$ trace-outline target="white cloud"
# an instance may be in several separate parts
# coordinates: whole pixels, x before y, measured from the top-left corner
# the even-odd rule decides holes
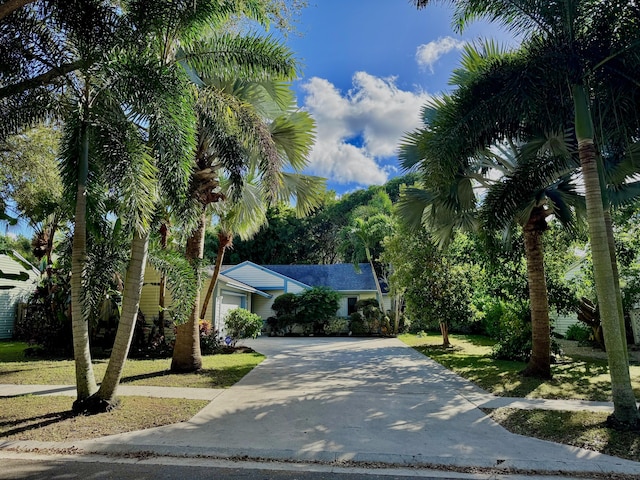
[[[356,182],[362,185],[381,184],[385,182],[391,169],[381,165],[381,161],[395,156],[400,139],[407,132],[420,126],[420,110],[429,97],[425,92],[412,92],[401,90],[396,86],[394,78],[379,78],[364,72],[357,72],[352,78],[353,86],[345,95],[327,80],[315,77],[302,86],[307,93],[304,100],[305,108],[313,115],[317,124],[317,140],[310,157],[309,170],[314,174],[324,176],[333,181],[344,183]]]
[[[466,42],[448,36],[446,37],[442,37],[437,40],[418,46],[416,53],[416,60],[419,66],[430,69],[433,73],[433,65],[443,56],[453,50],[460,50],[465,46]]]

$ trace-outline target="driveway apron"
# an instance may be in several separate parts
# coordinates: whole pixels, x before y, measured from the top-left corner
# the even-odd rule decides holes
[[[267,356],[266,360],[235,385],[218,396],[189,422],[113,436],[81,443],[83,448],[96,451],[140,450],[161,453],[183,453],[230,457],[266,458],[283,460],[358,461],[421,465],[429,464],[573,471],[640,471],[640,464],[581,449],[511,434],[487,417],[476,405],[475,399],[488,395],[483,390],[449,371],[395,339],[347,338],[259,338],[246,344]]]

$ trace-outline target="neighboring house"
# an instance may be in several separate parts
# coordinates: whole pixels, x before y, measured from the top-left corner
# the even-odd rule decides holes
[[[266,319],[274,315],[271,307],[275,298],[284,293],[299,293],[309,288],[322,286],[331,288],[341,293],[340,306],[336,316],[346,317],[355,310],[355,304],[360,299],[377,298],[375,280],[369,264],[360,264],[358,269],[352,264],[312,265],[268,265],[262,266],[246,261],[238,265],[223,266],[205,317],[223,338],[225,334],[224,319],[229,311],[239,307],[244,308]],[[140,304],[140,309],[145,316],[146,324],[150,331],[158,317],[160,274],[152,267],[148,265],[145,275]],[[214,267],[209,267],[207,277],[202,286],[201,299],[204,298]],[[382,296],[386,310],[390,309],[390,298],[386,294]],[[165,305],[170,306],[171,302],[170,294],[167,289]],[[168,337],[173,335],[172,330],[166,332]]]
[[[252,311],[265,319],[275,314],[271,308],[274,298],[285,293],[298,293],[313,287],[329,287],[341,294],[340,307],[337,313],[338,317],[346,317],[355,310],[355,305],[358,300],[370,298],[377,298],[375,279],[370,265],[365,263],[360,264],[358,269],[352,264],[306,265],[265,265],[261,266],[248,261],[234,266],[224,266],[223,271],[226,276],[240,281],[270,295],[270,297],[254,297],[254,301]],[[382,295],[386,310],[390,309],[390,298],[386,295]]]
[[[13,337],[17,306],[21,303],[26,302],[29,296],[35,289],[40,276],[39,271],[15,251],[5,251],[0,253],[0,339],[10,339]]]

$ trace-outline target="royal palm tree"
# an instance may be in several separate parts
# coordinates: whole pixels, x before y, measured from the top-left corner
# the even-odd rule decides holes
[[[198,226],[187,242],[187,258],[197,263],[203,258],[204,236],[207,206],[223,200],[230,205],[223,208],[230,217],[224,225],[225,229],[222,245],[228,246],[233,237],[233,227],[250,226],[252,230],[264,220],[260,215],[260,209],[255,212],[256,218],[250,222],[246,222],[246,208],[256,198],[249,189],[241,188],[243,181],[242,169],[261,182],[263,203],[284,195],[287,201],[292,193],[297,196],[299,209],[308,209],[313,201],[318,182],[310,178],[282,173],[282,168],[287,165],[297,170],[306,164],[306,156],[312,144],[314,124],[307,113],[295,111],[294,97],[287,84],[280,81],[260,82],[209,80],[209,88],[204,89],[199,107],[199,145],[196,162],[198,166],[192,181],[193,196],[202,205]],[[178,327],[171,370],[190,371],[199,369],[201,364],[198,326],[202,311],[206,311],[206,304],[200,310],[200,299],[197,295],[189,321]],[[228,187],[222,191],[220,180],[225,173]],[[217,263],[222,262],[223,254],[218,256]],[[210,282],[215,285],[217,274]],[[246,200],[241,199],[243,194],[249,195]],[[214,289],[210,283],[209,292]]]
[[[549,217],[553,216],[569,229],[575,224],[573,211],[582,207],[581,197],[576,193],[570,179],[577,165],[572,161],[563,141],[558,142],[553,139],[546,139],[518,147],[512,142],[479,152],[471,159],[465,171],[460,172],[452,186],[440,186],[439,191],[447,191],[447,196],[433,194],[427,190],[415,188],[406,191],[398,204],[398,215],[414,228],[424,225],[433,229],[435,238],[442,245],[448,243],[455,229],[494,231],[508,231],[516,224],[522,228],[524,239],[532,325],[532,353],[527,367],[522,371],[523,375],[551,379],[549,308],[543,258],[543,234],[546,230]],[[401,152],[417,152],[421,147],[410,139],[420,138],[417,132],[407,137]],[[472,192],[472,198],[463,198],[474,190],[474,185],[482,191],[482,196]],[[562,151],[562,157],[557,156]]]
[[[176,86],[178,91],[162,102],[147,102],[152,114],[148,127],[149,139],[147,143],[155,159],[159,189],[166,200],[174,202],[174,212],[193,212],[192,198],[189,194],[193,152],[196,146],[194,134],[196,122],[192,86],[216,75],[225,75],[228,71],[257,80],[272,76],[285,77],[293,73],[293,64],[290,53],[278,44],[255,36],[240,36],[233,34],[215,34],[215,28],[220,27],[231,14],[248,15],[258,20],[265,20],[261,2],[250,1],[225,3],[212,1],[159,3],[149,10],[149,3],[142,1],[134,2],[129,6],[132,18],[145,18],[140,34],[147,40],[148,50],[156,58],[153,63],[174,74],[175,79],[165,87],[165,93],[170,92],[168,85]],[[117,402],[117,389],[129,349],[137,316],[150,235],[149,221],[155,208],[154,191],[150,190],[145,197],[147,204],[125,203],[131,207],[128,217],[135,227],[131,248],[131,255],[125,280],[121,317],[109,364],[100,388],[88,403],[91,408],[108,409]],[[207,36],[199,39],[197,32],[204,28]],[[148,174],[143,165],[137,177]]]
[[[572,116],[584,184],[597,294],[605,336],[613,391],[614,413],[609,419],[613,425],[620,424],[638,426],[640,419],[631,385],[619,313],[619,304],[611,258],[613,254],[608,240],[597,164],[596,133],[593,116],[603,113],[590,108],[592,103],[609,105],[608,113],[632,113],[614,118],[609,115],[600,116],[596,125],[610,125],[621,119],[636,121],[632,110],[637,108],[637,96],[630,94],[638,90],[635,73],[640,66],[640,13],[633,2],[604,2],[596,0],[563,0],[555,2],[542,2],[531,0],[461,0],[446,2],[454,5],[454,22],[460,30],[475,19],[483,17],[500,23],[524,38],[519,54],[513,58],[494,63],[483,80],[455,93],[459,106],[465,109],[466,120],[456,126],[465,130],[453,147],[473,150],[480,144],[486,146],[502,138],[520,135],[523,116],[535,121],[534,114],[538,116],[538,125],[549,131],[564,129],[567,113]],[[639,130],[636,124],[624,132],[627,139]],[[414,4],[422,8],[431,2],[425,0],[414,0]],[[466,156],[459,150],[456,154],[458,161]],[[480,119],[481,128],[469,127]],[[444,142],[444,133],[438,140]],[[457,167],[450,166],[449,173]],[[490,117],[496,121],[491,125]]]
[[[352,261],[356,266],[363,257],[369,263],[376,285],[378,305],[381,312],[385,313],[382,290],[374,262],[373,250],[380,246],[386,236],[392,235],[394,226],[393,218],[389,215],[384,213],[378,213],[368,216],[355,216],[350,224],[344,227],[341,232],[343,239],[343,248],[348,249],[352,252]]]

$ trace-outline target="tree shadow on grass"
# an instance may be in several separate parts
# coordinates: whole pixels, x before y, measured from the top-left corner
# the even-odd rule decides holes
[[[127,376],[122,378],[121,383],[132,383],[138,381],[156,378],[169,377],[163,385],[158,384],[157,386],[170,386],[171,382],[178,386],[186,386],[185,384],[195,385],[200,388],[227,388],[232,386],[236,383],[255,367],[251,365],[249,366],[228,367],[220,368],[207,368],[199,370],[195,372],[183,373],[178,373],[167,370]]]
[[[527,363],[494,359],[486,355],[465,353],[464,347],[450,346],[435,345],[420,345],[413,348],[495,395],[512,397],[543,396],[547,398],[581,398],[593,401],[610,401],[611,391],[607,362],[602,360],[564,358],[563,362],[552,366],[554,378],[549,380],[521,376],[520,372],[525,368]],[[483,345],[482,339],[478,338],[478,344]],[[467,341],[472,342],[470,337]]]
[[[606,427],[605,423],[608,413],[602,412],[584,412],[499,409],[494,418],[504,427],[511,432],[601,452],[605,454],[640,462],[640,433],[631,431],[619,431]],[[493,416],[492,410],[482,410]]]
[[[166,376],[176,374],[168,370],[164,370],[162,371],[152,372],[148,373],[140,374],[135,375],[123,376],[120,383],[129,383],[134,382],[138,380],[142,380]]]
[[[0,438],[8,437],[29,431],[38,429],[73,418],[76,415],[70,410],[66,410],[64,411],[54,412],[42,415],[17,420],[0,422],[0,427],[3,427],[15,425],[14,427],[4,431],[0,431]]]

